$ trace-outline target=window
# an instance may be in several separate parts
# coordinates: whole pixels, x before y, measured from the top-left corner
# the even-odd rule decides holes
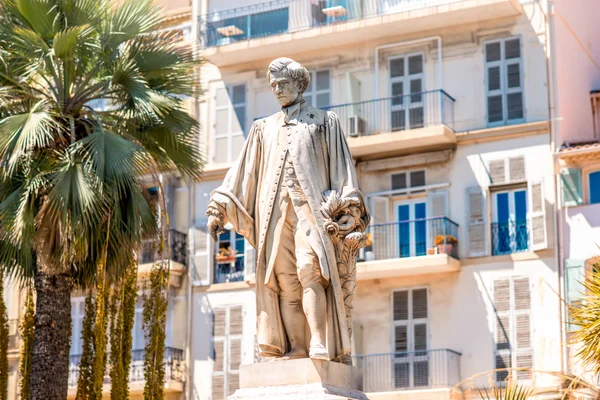
[[[85,315],[85,297],[71,298],[71,301],[72,333],[71,338],[72,339],[70,351],[70,355],[82,355],[82,350],[83,344],[82,337],[83,319]]]
[[[215,97],[215,143],[213,158],[215,163],[226,163],[235,161],[239,154],[245,142],[246,100],[246,87],[244,83],[240,85],[230,86],[217,89]]]
[[[494,311],[496,319],[494,336],[496,345],[495,356],[495,369],[510,368],[533,368],[533,352],[531,344],[530,299],[530,282],[528,277],[512,277],[493,281],[493,289]],[[519,380],[531,379],[531,370],[518,370],[513,377]],[[503,381],[507,378],[509,371],[496,371],[496,381]]]
[[[596,204],[600,203],[600,171],[596,171],[589,174],[589,192],[590,204]]]
[[[426,255],[427,249],[427,223],[426,219],[427,215],[427,204],[425,200],[405,201],[397,204],[397,217],[398,225],[397,229],[398,243],[398,254],[395,256],[401,258],[406,257]]]
[[[500,125],[506,123],[519,121],[524,119],[524,110],[521,47],[520,38],[511,38],[485,43],[485,49],[487,108],[487,121],[489,125]]]
[[[393,366],[394,383],[396,388],[403,388],[425,386],[429,386],[428,331],[428,288],[416,288],[412,289],[394,291],[392,296],[393,332],[394,341],[393,348],[394,355]]]
[[[418,171],[404,172],[396,174],[392,174],[391,178],[392,182],[392,190],[398,190],[417,187],[425,186],[426,182],[425,177],[425,170],[420,170]]]
[[[390,107],[390,131],[398,131],[408,129],[420,128],[424,126],[424,104],[423,100],[424,82],[424,58],[423,54],[418,54],[392,58],[389,60],[390,82],[390,90],[391,94]]]
[[[317,108],[324,108],[331,105],[331,95],[330,72],[329,70],[321,70],[319,71],[314,71],[310,72],[310,84],[304,93],[304,97],[308,103]]]
[[[529,242],[527,212],[527,190],[524,188],[505,191],[495,192],[493,198],[494,223],[492,225],[493,249],[493,255],[509,254],[520,251],[525,251],[529,249]]]
[[[228,230],[219,236],[219,240],[217,244],[215,258],[215,270],[214,283],[222,283],[240,281],[244,280],[245,260],[245,255],[246,245],[244,237],[233,230]]]
[[[239,367],[241,363],[241,357],[242,329],[243,325],[242,314],[242,306],[238,305],[234,306],[218,307],[213,309],[213,340],[214,360],[212,382],[212,400],[222,400],[233,394],[239,387]]]

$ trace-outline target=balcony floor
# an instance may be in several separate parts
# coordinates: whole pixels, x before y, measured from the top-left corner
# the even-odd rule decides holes
[[[435,273],[456,272],[460,270],[460,261],[446,254],[438,254],[424,256],[388,259],[361,262],[357,263],[357,280],[364,280],[418,275]]]
[[[468,24],[488,19],[492,16],[500,18],[520,15],[521,11],[519,0],[464,0],[414,9],[401,12],[364,18],[342,23],[236,42],[227,46],[205,48],[200,54],[218,67],[230,66],[265,59],[272,59],[283,54],[294,52],[316,51],[333,47],[352,46],[365,41],[375,41],[422,31],[440,29],[460,24]]]

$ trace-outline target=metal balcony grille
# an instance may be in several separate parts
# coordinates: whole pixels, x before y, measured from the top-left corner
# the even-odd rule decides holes
[[[530,236],[529,229],[529,225],[527,220],[522,220],[518,221],[511,221],[499,223],[492,223],[492,235],[493,255],[497,255],[510,254],[529,250],[529,240]]]

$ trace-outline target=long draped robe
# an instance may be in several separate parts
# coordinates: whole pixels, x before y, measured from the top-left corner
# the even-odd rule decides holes
[[[288,153],[292,158],[300,186],[307,198],[318,227],[318,237],[310,243],[318,257],[322,275],[328,283],[326,290],[327,298],[327,347],[331,360],[338,360],[351,349],[335,252],[332,242],[325,232],[323,216],[320,210],[325,191],[334,190],[343,197],[354,197],[363,202],[353,161],[336,113],[319,110],[303,102],[287,115],[286,110],[254,122],[238,161],[228,172],[222,185],[213,191],[210,203],[224,211],[227,221],[256,248],[257,337],[262,356],[282,356],[289,348],[280,313],[277,285],[268,267],[275,252],[265,243],[275,199],[282,183],[281,175]],[[282,136],[282,129],[289,133],[288,128],[293,130],[290,136]]]

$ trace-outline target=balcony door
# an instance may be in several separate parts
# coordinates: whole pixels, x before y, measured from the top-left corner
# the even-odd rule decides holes
[[[396,57],[389,59],[390,83],[390,89],[391,97],[389,105],[390,107],[390,131],[397,131],[420,128],[424,126],[424,67],[423,62],[424,58],[423,54],[415,54],[404,56]]]
[[[493,200],[494,222],[492,226],[493,244],[493,251],[494,255],[507,254],[527,250],[529,246],[527,214],[527,189],[514,189],[494,193]]]
[[[397,232],[397,252],[396,257],[400,258],[426,255],[427,245],[427,201],[425,199],[416,201],[400,202],[396,202],[396,221],[398,221]]]
[[[428,387],[430,380],[428,342],[429,331],[428,326],[428,288],[414,288],[412,289],[394,291],[392,298],[394,339],[392,364],[392,368],[394,388]]]
[[[245,264],[245,254],[246,246],[244,237],[233,230],[227,230],[219,236],[219,240],[216,247],[215,258],[215,270],[214,283],[224,283],[244,280]]]

